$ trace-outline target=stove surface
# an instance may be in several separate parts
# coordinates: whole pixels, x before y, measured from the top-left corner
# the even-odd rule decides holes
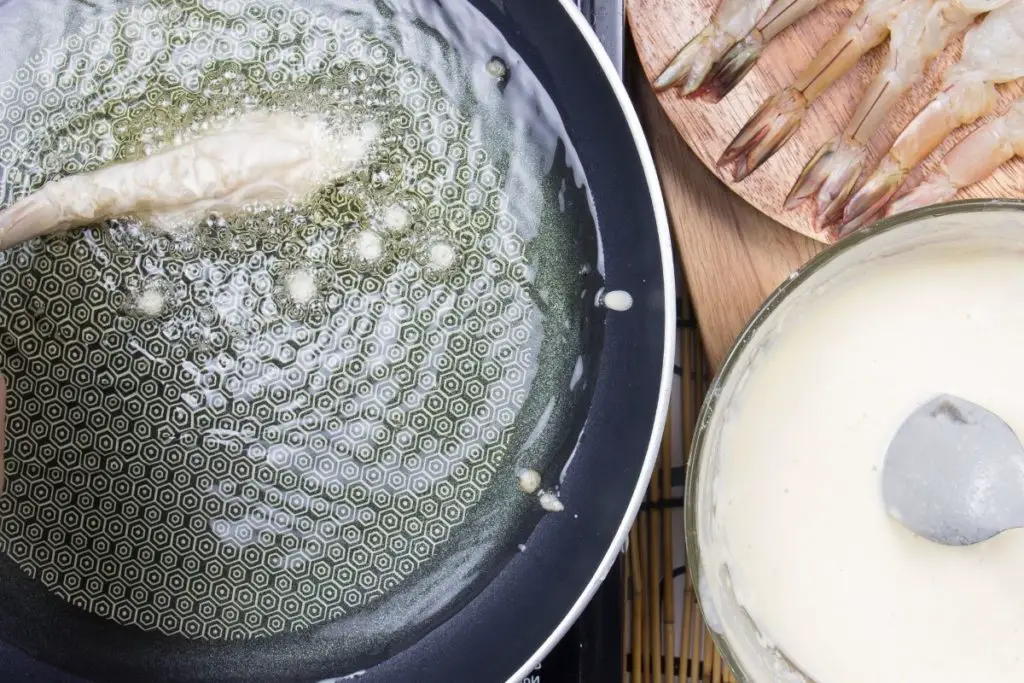
[[[574,0],[576,4],[595,30],[602,44],[616,66],[621,76],[623,72],[623,63],[625,32],[624,5],[623,0]]]

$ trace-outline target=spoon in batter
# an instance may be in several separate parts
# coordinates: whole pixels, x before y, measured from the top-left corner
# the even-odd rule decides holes
[[[987,409],[953,395],[941,395],[927,402],[914,411],[899,428],[886,453],[882,476],[884,502],[890,515],[917,535],[944,545],[959,546],[976,544],[1012,528],[1024,527],[1024,447],[1010,426]]]

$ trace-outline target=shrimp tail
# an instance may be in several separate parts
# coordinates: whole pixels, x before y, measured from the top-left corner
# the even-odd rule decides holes
[[[833,138],[820,147],[816,154],[806,165],[791,190],[784,203],[785,209],[792,209],[813,196],[816,200],[815,225],[818,230],[840,218],[845,201],[853,190],[865,166],[867,158],[867,149],[856,141],[840,135]]]
[[[662,91],[675,86],[680,86],[684,96],[694,97],[705,83],[714,66],[736,43],[753,30],[773,0],[722,0],[711,19],[697,35],[685,44],[654,82],[655,91]]]
[[[760,58],[764,45],[759,32],[753,31],[733,46],[712,68],[710,73],[699,90],[695,94],[713,102],[718,102],[728,94],[746,75],[750,71]]]
[[[756,169],[790,139],[799,126],[809,102],[800,91],[788,88],[777,93],[767,100],[743,127],[725,150],[717,162],[719,167],[735,164],[732,171],[734,181],[741,181]]]
[[[712,66],[711,73],[706,79],[700,93],[706,99],[717,102],[725,96],[739,83],[758,61],[766,45],[782,32],[817,7],[824,0],[774,0],[752,30],[740,40],[722,57]]]
[[[0,251],[36,237],[62,230],[63,212],[51,199],[47,191],[39,191],[17,201],[12,205],[0,212]]]
[[[660,92],[679,85],[684,95],[691,95],[700,88],[709,72],[716,57],[714,43],[719,31],[715,23],[709,23],[700,33],[685,44],[654,82],[654,89]]]
[[[886,205],[904,183],[909,173],[892,155],[886,155],[878,167],[852,197],[844,208],[841,222],[834,227],[831,233],[834,237],[841,237],[862,227],[868,223],[884,209]]]

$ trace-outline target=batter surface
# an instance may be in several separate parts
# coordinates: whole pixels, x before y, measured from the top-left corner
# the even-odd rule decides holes
[[[824,286],[784,320],[754,363],[724,413],[719,468],[713,479],[715,511],[710,523],[715,533],[702,536],[702,598],[711,598],[709,620],[734,630],[726,613],[713,614],[729,584],[763,638],[738,643],[739,658],[752,661],[765,640],[817,683],[1024,681],[1024,531],[1008,532],[976,547],[946,548],[915,536],[887,516],[881,498],[881,469],[887,444],[902,421],[915,407],[939,393],[950,392],[992,409],[1024,436],[1024,257],[1003,248],[967,253],[914,251],[875,262]],[[791,680],[777,670],[763,680]]]

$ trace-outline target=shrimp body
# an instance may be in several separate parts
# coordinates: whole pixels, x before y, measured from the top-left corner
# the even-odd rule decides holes
[[[952,199],[959,190],[987,178],[1000,166],[1016,156],[1024,156],[1024,97],[1014,103],[1006,113],[974,131],[959,143],[944,157],[939,169],[911,192],[889,205],[887,216],[923,206]]]
[[[792,208],[809,198],[815,199],[818,228],[822,228],[839,218],[846,200],[851,194],[867,162],[869,142],[895,104],[923,75],[928,65],[954,37],[964,31],[977,15],[1005,4],[1008,0],[991,0],[987,2],[965,2],[961,0],[911,0],[890,25],[890,47],[885,64],[868,88],[853,116],[844,131],[825,143],[805,167],[786,200],[786,208]]]
[[[836,227],[836,236],[843,236],[865,224],[886,205],[904,183],[910,172],[932,152],[953,131],[990,113],[998,102],[997,84],[1024,78],[1024,52],[1020,49],[1024,42],[1024,0],[1013,0],[994,10],[966,36],[961,59],[946,72],[941,90],[903,130],[877,168],[851,198],[844,208],[842,225]]]
[[[147,157],[52,181],[0,213],[0,249],[41,235],[96,223],[102,220],[133,215],[165,230],[174,230],[212,213],[231,214],[252,205],[275,205],[301,200],[322,184],[351,171],[365,155],[376,136],[377,128],[369,123],[353,136],[338,135],[317,117],[278,112],[254,112],[192,140],[158,152]]]

